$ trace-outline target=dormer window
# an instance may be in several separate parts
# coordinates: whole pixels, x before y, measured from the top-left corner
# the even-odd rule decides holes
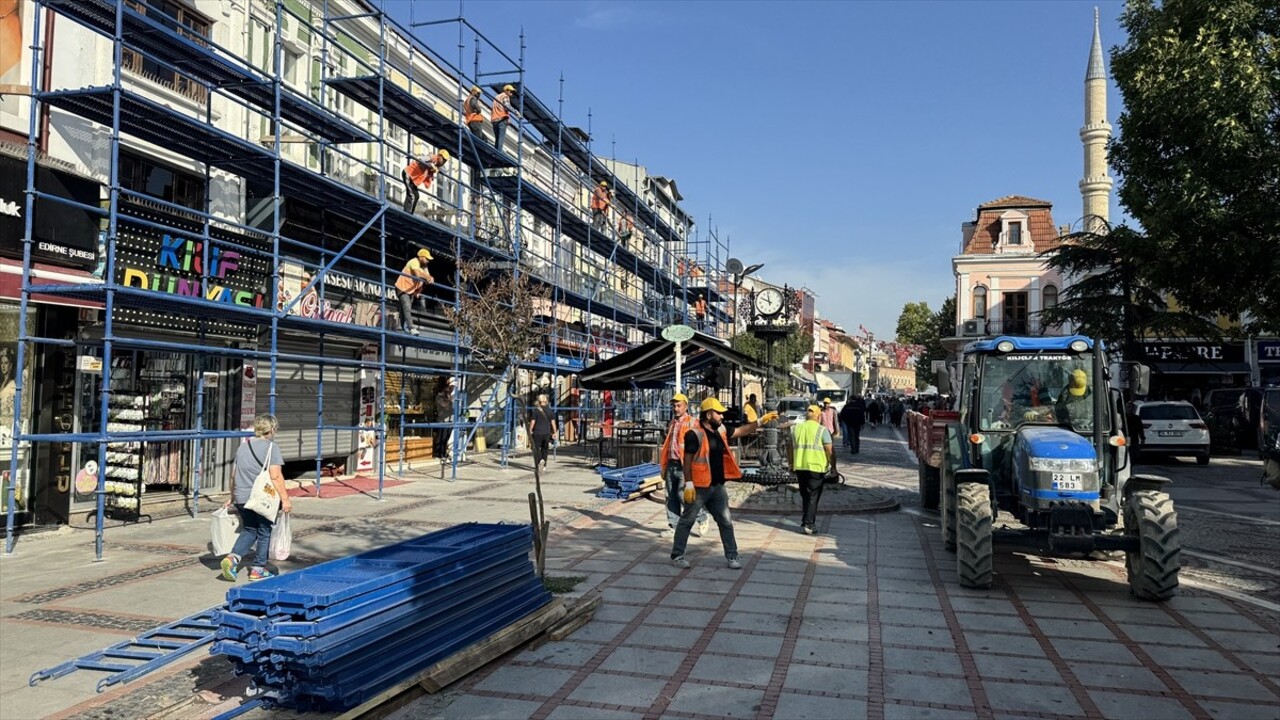
[[[1000,218],[1000,231],[997,244],[994,249],[998,252],[1017,249],[1022,250],[1028,249],[1031,243],[1027,231],[1028,216],[1023,211],[1011,210],[1002,214]]]
[[[1022,224],[1019,222],[1009,223],[1007,232],[1008,242],[1009,245],[1022,245]]]

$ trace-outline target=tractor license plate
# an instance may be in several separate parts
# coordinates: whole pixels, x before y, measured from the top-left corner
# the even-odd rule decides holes
[[[1083,485],[1082,476],[1078,473],[1052,473],[1052,488],[1056,490],[1083,490]]]
[[[1171,430],[1167,431],[1158,431],[1158,437],[1181,437],[1184,433],[1181,431],[1176,431]]]

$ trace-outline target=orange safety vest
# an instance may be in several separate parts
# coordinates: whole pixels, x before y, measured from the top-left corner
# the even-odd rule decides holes
[[[609,191],[603,187],[597,187],[593,193],[591,200],[590,209],[595,210],[606,210],[609,205]]]
[[[507,119],[510,114],[505,104],[509,99],[509,95],[505,92],[498,95],[495,99],[492,106],[491,118],[494,123]]]
[[[464,103],[465,117],[465,123],[469,124],[476,121],[483,121],[484,117],[481,111],[481,107],[477,96],[468,96]]]
[[[396,289],[402,293],[417,294],[422,288],[426,278],[420,278],[415,272],[427,270],[417,258],[411,258],[404,267],[401,274],[397,279],[395,283]]]
[[[660,470],[664,475],[674,450],[677,457],[683,457],[683,442],[685,433],[695,428],[697,420],[687,413],[681,417],[673,420],[663,444],[660,453]]]
[[[425,188],[429,188],[432,180],[433,173],[429,173],[427,167],[421,164],[414,158],[405,166],[404,170],[408,178],[415,184]]]
[[[711,474],[709,456],[709,443],[705,432],[700,423],[691,430],[698,437],[699,443],[699,450],[691,465],[692,477],[685,480],[691,479],[695,487],[709,487],[711,483]],[[740,467],[729,449],[728,440],[724,427],[718,429],[725,448],[723,459],[725,480],[732,480],[740,479],[743,475]]]
[[[707,308],[707,302],[703,299],[699,299],[695,301],[695,314],[699,316],[705,316]]]

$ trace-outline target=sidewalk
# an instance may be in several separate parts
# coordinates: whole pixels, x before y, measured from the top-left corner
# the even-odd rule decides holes
[[[956,586],[953,556],[942,549],[934,521],[902,513],[820,514],[819,535],[801,535],[795,516],[743,511],[734,518],[744,570],[726,569],[718,537],[692,538],[688,555],[695,567],[684,572],[670,566],[664,507],[660,503],[604,501],[593,497],[601,482],[586,464],[566,458],[554,463],[543,483],[553,524],[548,574],[582,578],[574,594],[598,587],[604,600],[593,621],[566,640],[511,654],[445,691],[396,712],[396,718],[643,718],[647,717],[858,718],[1275,718],[1280,712],[1280,626],[1246,606],[1189,590],[1163,606],[1129,597],[1122,565],[997,553],[997,587],[985,592]],[[21,542],[16,555],[0,560],[0,717],[143,718],[167,708],[164,718],[208,717],[234,706],[245,681],[230,676],[228,663],[203,655],[98,696],[92,687],[102,675],[83,671],[27,689],[28,674],[220,602],[226,589],[207,550],[206,517],[109,530],[106,563],[92,563],[92,534],[77,532]],[[283,571],[467,521],[528,522],[527,494],[533,486],[527,458],[516,458],[507,471],[480,461],[464,468],[455,484],[421,472],[377,502],[366,496],[295,500],[295,556]],[[852,492],[907,500],[916,474],[897,433],[864,433],[862,455],[840,459]],[[290,711],[256,711],[244,717],[306,717]]]

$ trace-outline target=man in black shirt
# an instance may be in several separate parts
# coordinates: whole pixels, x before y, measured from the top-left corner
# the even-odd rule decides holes
[[[531,445],[534,455],[535,466],[541,463],[544,467],[548,457],[548,450],[551,439],[558,434],[554,414],[548,409],[548,397],[543,393],[537,397],[535,406],[529,411],[528,429]]]
[[[687,568],[691,565],[684,556],[688,538],[698,513],[705,507],[717,523],[729,569],[741,569],[735,536],[729,510],[729,497],[724,485],[726,480],[742,478],[742,472],[728,447],[728,440],[756,432],[759,426],[777,418],[777,412],[768,412],[755,422],[750,422],[736,428],[732,435],[727,434],[722,424],[723,414],[727,409],[715,398],[710,396],[701,403],[698,426],[684,435],[685,448],[683,461],[686,489],[691,489],[696,493],[694,501],[687,504],[677,525],[673,548],[671,552],[672,564],[680,568]]]

